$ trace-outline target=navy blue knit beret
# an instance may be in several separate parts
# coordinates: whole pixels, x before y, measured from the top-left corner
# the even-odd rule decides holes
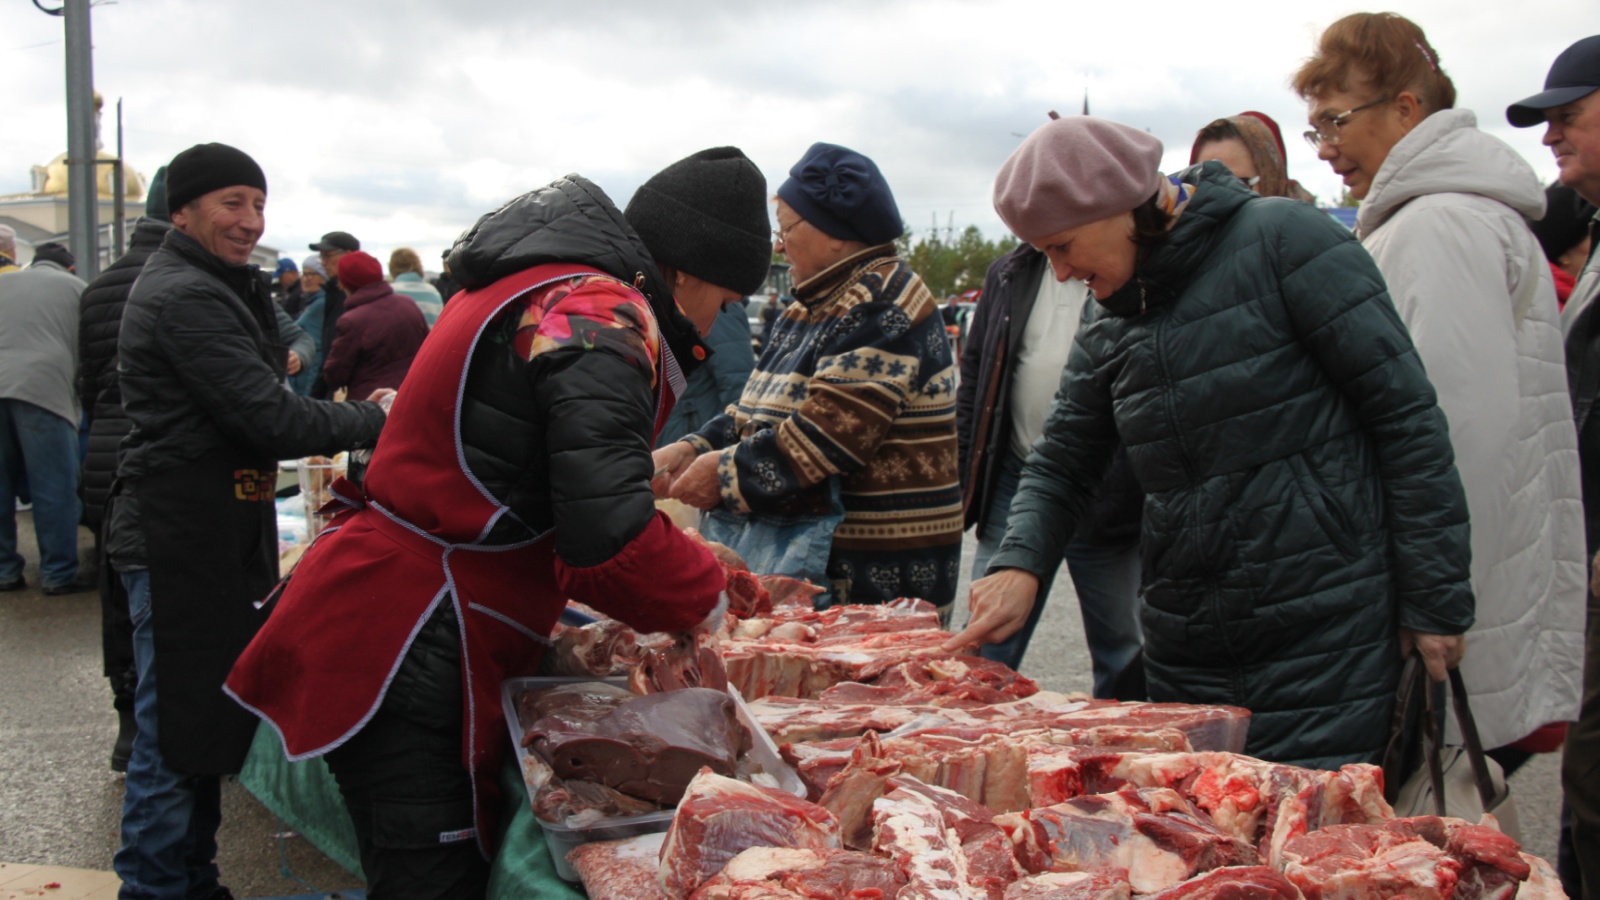
[[[790,176],[778,189],[777,194],[806,221],[832,237],[875,245],[893,241],[903,234],[903,222],[888,183],[870,158],[842,146],[820,142],[812,145],[790,171]]]

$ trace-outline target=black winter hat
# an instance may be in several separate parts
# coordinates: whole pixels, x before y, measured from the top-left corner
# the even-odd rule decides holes
[[[886,179],[873,161],[864,155],[839,145],[819,142],[812,145],[790,171],[790,176],[778,189],[777,194],[806,221],[834,238],[878,245],[898,239],[904,231],[904,224]]]
[[[156,171],[151,179],[146,193],[145,216],[149,218],[171,222],[168,205],[167,184],[167,166],[161,166]]]
[[[75,257],[67,247],[57,242],[45,242],[34,247],[33,263],[50,262],[60,265],[63,269],[71,269],[75,264]]]
[[[1595,208],[1584,202],[1574,189],[1557,183],[1546,188],[1546,213],[1541,220],[1528,222],[1530,227],[1539,242],[1547,260],[1554,262],[1563,254],[1583,241],[1588,234],[1588,226],[1595,213]]]
[[[623,212],[656,262],[741,294],[755,293],[768,274],[772,245],[766,207],[766,180],[758,168],[735,146],[706,149],[669,165],[638,188]]]
[[[257,188],[265,194],[267,186],[265,174],[252,157],[238,149],[221,143],[199,144],[179,153],[168,165],[166,195],[168,212],[181,209],[190,202],[215,190],[241,185]]]

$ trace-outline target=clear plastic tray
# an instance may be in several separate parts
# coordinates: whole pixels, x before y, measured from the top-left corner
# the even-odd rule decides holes
[[[544,832],[548,849],[558,875],[567,881],[576,882],[581,880],[567,861],[567,854],[576,847],[593,842],[616,840],[639,835],[667,831],[675,810],[663,810],[639,815],[604,818],[576,828],[534,817]],[[753,739],[747,757],[755,761],[759,770],[775,779],[781,789],[798,797],[806,796],[806,787],[795,771],[783,761],[775,744],[750,713],[744,701],[736,690],[729,689],[739,719]],[[502,683],[502,704],[517,760],[519,772],[525,772],[525,759],[530,751],[520,744],[526,725],[519,720],[515,698],[524,691],[588,682],[598,682],[627,687],[627,678],[615,678],[534,676],[508,679]],[[533,798],[529,787],[528,803],[532,803]]]

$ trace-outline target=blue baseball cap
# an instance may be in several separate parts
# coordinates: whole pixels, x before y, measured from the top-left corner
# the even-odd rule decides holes
[[[287,272],[294,272],[298,273],[298,269],[294,261],[286,257],[278,259],[275,275],[280,276]]]
[[[1560,54],[1553,63],[1545,81],[1545,90],[1508,107],[1506,113],[1508,122],[1515,127],[1529,127],[1545,122],[1545,111],[1578,100],[1600,89],[1600,34],[1579,40]]]

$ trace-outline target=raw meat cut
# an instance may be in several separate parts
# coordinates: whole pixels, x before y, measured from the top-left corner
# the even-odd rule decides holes
[[[629,660],[636,659],[636,633],[622,622],[606,617],[595,622],[580,626],[556,625],[551,637],[551,645],[544,651],[539,663],[538,674],[544,676],[604,677],[627,674]]]
[[[1523,882],[1516,895],[1517,900],[1567,900],[1567,896],[1556,873],[1549,863],[1541,858],[1521,853],[1521,858],[1530,865],[1530,874],[1527,881]]]
[[[1265,866],[1239,866],[1217,868],[1150,896],[1150,900],[1301,900],[1302,895],[1296,885],[1275,869]]]
[[[943,646],[951,634],[937,627],[924,629],[863,634],[785,641],[771,639],[747,640],[735,638],[723,643],[722,650],[729,680],[748,701],[768,696],[813,697],[837,683],[869,681],[897,663],[919,658],[952,656]],[[819,628],[804,622],[786,623],[805,628]]]
[[[835,782],[848,768],[888,763],[891,773],[900,772],[930,784],[947,788],[1003,813],[1052,804],[1084,792],[1056,793],[1043,800],[1031,788],[1031,777],[1041,764],[1050,772],[1052,789],[1065,780],[1056,761],[1070,746],[1082,753],[1103,752],[1080,748],[1100,748],[1160,750],[1187,749],[1188,743],[1181,733],[1170,729],[1144,733],[1116,727],[1103,726],[1089,729],[1034,729],[1017,732],[980,734],[974,738],[938,732],[920,732],[904,737],[879,737],[872,731],[858,739],[785,745],[786,756],[797,769],[812,796],[839,812],[823,795],[839,792]]]
[[[1004,894],[1004,900],[1129,900],[1131,889],[1126,870],[1114,868],[1105,868],[1090,872],[1051,872],[1032,875],[1008,885]]]
[[[665,836],[663,832],[623,840],[591,843],[576,847],[567,854],[567,860],[580,877],[590,900],[669,900],[658,881],[658,859]]]
[[[889,779],[889,792],[873,802],[872,816],[875,832],[873,851],[891,858],[909,879],[900,896],[901,900],[928,898],[1001,898],[1006,885],[1025,874],[1017,862],[1010,840],[994,822],[994,811],[950,791],[923,784],[915,779],[897,777]]]
[[[770,598],[772,609],[792,608],[808,610],[812,610],[815,597],[825,592],[824,588],[801,579],[778,575],[761,575],[757,577],[761,586],[766,589]]]
[[[753,900],[757,898],[858,898],[862,900],[895,900],[906,883],[906,876],[885,858],[848,850],[819,850],[761,847],[744,850],[691,895],[691,900]]]
[[[1382,824],[1330,826],[1288,841],[1282,851],[1282,870],[1310,900],[1371,900],[1399,895],[1420,898],[1438,897],[1472,900],[1516,897],[1520,884],[1530,878],[1534,869],[1512,839],[1493,828],[1493,817],[1485,817],[1485,824],[1472,824],[1459,819],[1421,816],[1388,820]]]
[[[1090,871],[1107,866],[1127,869],[1134,893],[1153,893],[1175,885],[1199,873],[1224,865],[1254,865],[1258,858],[1252,846],[1222,831],[1171,788],[1127,788],[1114,793],[1081,796],[1054,806],[997,816],[994,822],[1006,831],[1017,848],[1017,858],[1028,871]]]
[[[720,692],[725,691],[729,683],[719,639],[710,631],[697,629],[691,632],[675,634],[665,641],[639,645],[639,658],[629,671],[629,685],[639,694],[671,691],[689,687],[704,687]]]
[[[667,834],[660,861],[660,883],[670,896],[685,897],[721,870],[735,855],[754,846],[821,850],[839,847],[837,818],[822,807],[777,790],[740,782],[703,769],[688,786]]]
[[[746,738],[731,695],[704,688],[690,688],[664,693],[636,696],[596,683],[527,693],[520,704],[527,713],[544,713],[526,728],[523,744],[550,764],[555,776],[565,782],[580,780],[610,787],[625,794],[667,805],[674,804],[702,766],[731,777]]]
[[[994,825],[994,812],[950,791],[925,785],[914,778],[894,778],[890,791],[872,804],[872,823],[875,833],[872,851],[890,858],[907,875],[906,889],[901,890],[901,900],[929,898],[1001,898],[1006,885],[1023,876],[1004,833]]]
[[[848,704],[862,703],[880,705],[888,704],[967,708],[1008,702],[1037,694],[1039,690],[1037,683],[1022,676],[1005,664],[978,657],[918,658],[890,667],[868,683],[848,682],[833,685],[820,693],[817,698],[825,703]]]
[[[771,696],[750,702],[751,712],[778,744],[856,737],[868,730],[899,736],[932,731],[975,738],[983,734],[1045,728],[1068,729],[1115,727],[1138,731],[1173,729],[1183,732],[1194,750],[1239,752],[1243,748],[1249,724],[1249,712],[1236,707],[1087,700],[1046,690],[1018,700],[967,709],[953,709],[924,705],[829,704],[815,699]]]

